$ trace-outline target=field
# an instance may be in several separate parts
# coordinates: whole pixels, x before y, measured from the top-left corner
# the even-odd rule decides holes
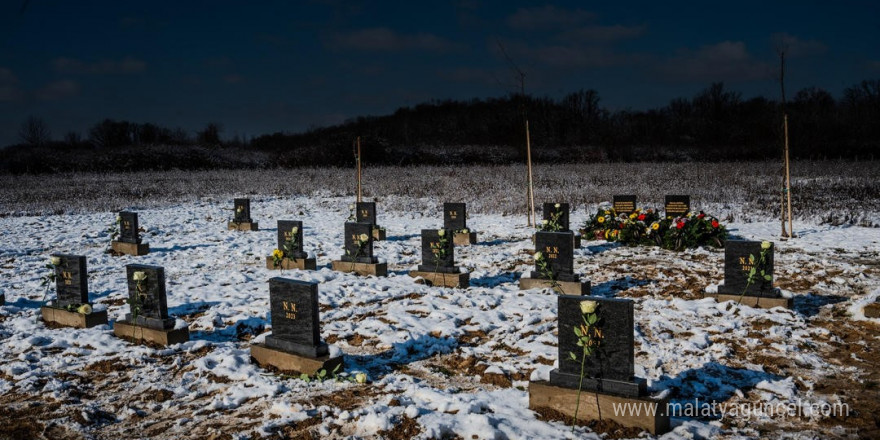
[[[567,421],[528,410],[528,380],[545,379],[557,361],[556,299],[552,291],[519,291],[518,278],[533,267],[532,229],[525,226],[522,167],[374,168],[365,172],[365,195],[378,200],[379,220],[390,239],[376,244],[378,256],[389,263],[388,278],[362,277],[331,271],[328,265],[341,254],[343,227],[352,198],[351,169],[222,171],[1,177],[0,290],[8,297],[0,315],[0,438],[106,439],[407,438],[639,438],[643,434],[604,423],[572,430]],[[779,241],[777,164],[764,163],[718,164],[625,164],[537,166],[536,201],[568,201],[573,205],[572,224],[577,225],[613,194],[637,193],[640,203],[657,207],[664,194],[691,194],[693,205],[724,220],[735,237],[776,242],[776,285],[795,302],[792,310],[763,310],[702,298],[722,282],[723,250],[702,248],[680,252],[587,240],[575,254],[575,270],[592,281],[592,295],[633,299],[636,375],[647,379],[650,392],[680,404],[775,405],[798,409],[798,414],[703,414],[673,417],[673,431],[663,438],[875,438],[880,436],[880,320],[863,317],[862,306],[880,297],[880,193],[877,163],[818,162],[794,164],[795,240]],[[346,355],[346,371],[367,374],[368,384],[309,381],[275,375],[250,363],[248,347],[271,331],[267,279],[280,273],[266,269],[262,261],[275,248],[276,220],[299,219],[305,222],[305,249],[318,258],[318,271],[284,271],[284,277],[320,282],[321,337]],[[140,263],[165,266],[170,313],[191,327],[191,342],[161,349],[131,344],[115,337],[108,325],[85,330],[48,328],[38,320],[47,256],[55,251],[88,256],[91,299],[114,320],[126,312],[125,264]],[[420,229],[442,226],[442,201],[467,201],[470,228],[479,233],[479,244],[455,249],[457,262],[472,271],[470,289],[437,288],[418,283],[405,273],[420,263]],[[119,209],[137,209],[151,253],[141,257],[108,255],[111,226]],[[249,196],[260,232],[226,231],[234,196]],[[843,412],[823,414],[830,407]]]

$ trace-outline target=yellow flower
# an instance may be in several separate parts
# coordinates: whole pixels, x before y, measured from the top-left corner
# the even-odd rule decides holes
[[[610,230],[605,230],[605,239],[607,240],[609,237]]]
[[[60,257],[55,256],[51,256],[53,257],[50,257],[50,263],[54,266],[60,265],[61,261]]]
[[[299,230],[298,227],[294,226],[291,230],[291,232],[294,236],[295,235],[297,234]]]
[[[601,216],[597,218],[597,222],[599,223],[603,223],[605,220],[605,218]]]
[[[561,208],[561,204],[559,203],[557,203],[553,206],[557,209]]]
[[[637,216],[638,215],[634,212],[635,213],[630,214],[629,218],[631,219],[635,219]]]
[[[440,237],[444,237],[446,232],[446,230],[445,229],[442,229],[438,230],[438,236]]]
[[[365,373],[357,373],[355,376],[356,382],[361,384],[366,383],[367,379],[367,377]]]
[[[617,229],[611,231],[612,237],[617,237],[619,230],[615,230]]]
[[[651,229],[656,230],[658,230],[660,226],[661,225],[657,222],[656,222],[651,225]]]
[[[468,229],[465,229],[461,230],[461,233],[466,234],[470,233],[469,232],[469,230]]]
[[[273,257],[277,259],[282,259],[284,255],[282,251],[278,249],[275,249],[272,254]]]
[[[543,256],[542,252],[539,251],[534,254],[534,259],[536,260],[540,260],[544,257]]]
[[[585,314],[589,314],[594,313],[598,304],[596,301],[581,301],[580,304],[580,308],[582,313]]]
[[[82,304],[77,310],[80,314],[87,315],[92,313],[92,307],[88,304]]]
[[[772,245],[769,241],[763,241],[761,244],[761,248],[765,250],[770,249]]]
[[[360,234],[359,237],[358,236],[360,242],[366,242],[370,239],[369,238],[367,234]]]

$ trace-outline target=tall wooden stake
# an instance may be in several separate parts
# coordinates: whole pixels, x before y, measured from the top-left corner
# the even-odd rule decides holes
[[[361,149],[360,136],[358,136],[356,140],[356,171],[357,193],[357,202],[360,203],[362,202],[362,188],[361,179],[362,175],[361,166]]]
[[[792,238],[796,237],[793,227],[791,195],[790,171],[789,148],[788,123],[788,118],[786,113],[784,116],[784,133],[785,141],[784,148],[785,182],[785,191],[787,206],[787,214],[789,225],[789,237]]]
[[[786,216],[788,216],[789,228],[792,230],[790,188],[789,154],[788,123],[784,80],[785,68],[785,47],[780,47],[778,51],[780,58],[780,82],[782,103],[783,123],[783,171],[782,176],[781,209],[781,238],[788,238],[792,236],[786,228]]]
[[[525,121],[525,131],[526,137],[527,157],[528,179],[528,191],[527,191],[529,211],[528,216],[528,226],[536,226],[535,214],[535,210],[533,188],[533,179],[531,155],[530,138],[528,118]]]

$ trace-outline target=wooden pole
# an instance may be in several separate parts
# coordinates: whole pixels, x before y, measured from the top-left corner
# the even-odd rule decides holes
[[[788,148],[787,117],[784,79],[785,69],[785,48],[779,48],[780,64],[780,83],[782,104],[784,139],[783,146],[783,163],[781,199],[781,238],[788,238],[789,234],[786,229],[786,194],[788,190],[787,182],[788,162]]]
[[[787,214],[789,225],[789,237],[794,238],[795,236],[793,226],[792,212],[791,195],[790,170],[789,147],[788,124],[788,119],[787,114],[784,114],[784,151],[785,181],[785,191],[787,206]]]
[[[528,192],[527,190],[529,212],[528,213],[528,226],[535,226],[534,214],[535,208],[534,204],[533,183],[533,177],[531,155],[530,138],[528,118],[525,122],[526,144],[527,148],[527,157],[528,179]]]
[[[360,203],[362,202],[362,186],[361,179],[362,175],[361,166],[361,149],[360,136],[358,136],[356,142],[356,146],[357,150],[356,155],[356,164],[357,172],[356,170],[357,188],[357,202]]]

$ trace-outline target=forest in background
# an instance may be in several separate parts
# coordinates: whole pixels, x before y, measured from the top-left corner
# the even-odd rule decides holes
[[[155,124],[106,119],[95,124],[83,135],[74,131],[53,139],[48,125],[38,117],[28,117],[20,127],[21,143],[0,149],[0,173],[35,174],[73,171],[136,171],[178,169],[259,168],[319,166],[353,166],[353,143],[360,136],[365,164],[402,165],[506,164],[525,161],[525,116],[529,122],[533,161],[541,163],[684,161],[736,161],[774,158],[781,156],[783,107],[781,101],[760,97],[744,99],[740,93],[726,88],[723,83],[714,83],[690,98],[676,98],[660,109],[611,111],[603,107],[597,90],[581,90],[557,99],[516,94],[498,98],[436,101],[398,109],[391,115],[358,117],[337,125],[311,129],[301,133],[272,133],[249,138],[223,138],[222,123],[210,123],[193,135],[180,128],[161,127]],[[872,160],[880,156],[880,79],[864,81],[847,88],[838,99],[823,89],[813,87],[800,90],[786,103],[793,159],[841,159]]]

